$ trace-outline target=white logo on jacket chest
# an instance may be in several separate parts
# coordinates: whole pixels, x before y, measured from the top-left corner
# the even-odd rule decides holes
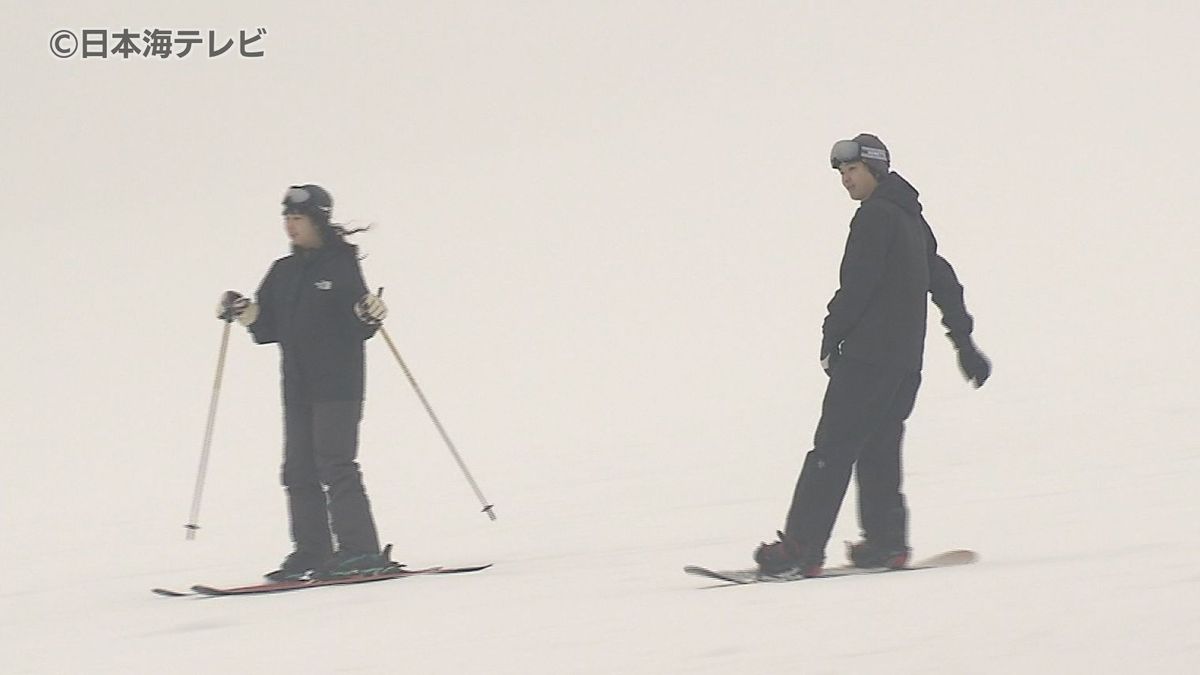
[[[314,286],[319,290],[326,291],[331,290],[333,286],[331,281],[327,280],[322,280],[314,282]]]

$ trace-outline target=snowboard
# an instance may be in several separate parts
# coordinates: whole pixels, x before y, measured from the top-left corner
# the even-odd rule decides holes
[[[825,568],[821,576],[816,577],[760,575],[757,568],[750,568],[730,570],[716,570],[699,566],[689,565],[683,568],[686,573],[732,584],[741,585],[760,583],[772,583],[797,581],[809,578],[817,579],[835,577],[910,571],[973,564],[979,560],[978,554],[972,550],[958,549],[943,552],[917,560],[908,566],[899,569],[885,568],[861,568],[848,565]]]

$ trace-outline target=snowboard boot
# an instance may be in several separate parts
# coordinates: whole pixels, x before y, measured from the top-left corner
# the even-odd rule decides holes
[[[782,532],[777,532],[778,541],[771,543],[763,543],[755,550],[754,557],[760,576],[782,578],[811,577],[822,576],[824,557],[822,553],[789,538]]]
[[[337,552],[320,571],[320,577],[325,578],[332,578],[362,575],[369,575],[402,567],[390,559],[391,545],[389,544],[380,553],[349,551],[345,550]]]
[[[878,545],[868,540],[863,540],[856,543],[847,542],[847,554],[852,566],[860,568],[872,568],[901,569],[906,567],[910,559],[911,551],[909,547],[901,545]]]
[[[280,568],[264,575],[266,579],[273,582],[308,579],[313,577],[317,571],[321,569],[327,564],[329,555],[317,554],[302,550],[296,550],[287,556],[281,564]]]

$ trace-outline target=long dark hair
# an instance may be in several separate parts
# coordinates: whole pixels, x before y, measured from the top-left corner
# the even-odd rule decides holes
[[[354,227],[347,223],[336,223],[325,220],[317,225],[325,244],[343,245],[349,247],[357,252],[358,247],[346,240],[348,237],[371,230],[375,223],[360,227]],[[365,254],[356,255],[359,260],[365,259]]]
[[[373,223],[362,227],[352,227],[348,224],[342,223],[328,223],[327,229],[340,238],[345,238],[360,233],[370,231],[374,225]]]

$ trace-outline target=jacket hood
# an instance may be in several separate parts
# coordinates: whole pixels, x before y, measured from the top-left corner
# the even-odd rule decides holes
[[[922,211],[922,206],[919,201],[919,192],[905,179],[897,173],[891,172],[880,180],[878,185],[868,200],[881,199],[894,203],[902,209],[916,215],[920,215]]]

